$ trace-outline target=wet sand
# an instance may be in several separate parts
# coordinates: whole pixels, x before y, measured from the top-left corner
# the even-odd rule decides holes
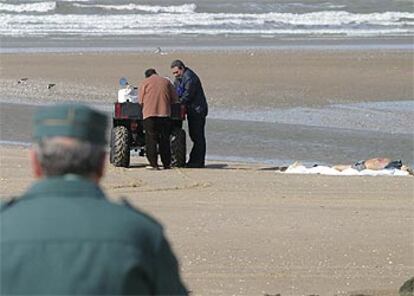
[[[414,157],[413,153],[414,146],[412,133],[398,133],[392,132],[392,125],[388,125],[382,130],[377,131],[367,130],[353,130],[346,128],[317,127],[300,124],[292,124],[215,119],[209,118],[207,122],[206,132],[207,138],[207,159],[212,160],[224,160],[266,163],[270,165],[284,166],[289,165],[296,161],[300,161],[309,166],[316,164],[334,165],[340,163],[354,163],[358,160],[381,156],[402,161],[409,166],[414,167]],[[0,143],[10,143],[15,142],[27,144],[31,142],[31,118],[34,111],[38,106],[0,103]],[[348,121],[354,120],[352,115],[345,111],[340,115]],[[187,152],[191,150],[190,140],[187,140],[188,146]],[[393,118],[391,123],[395,126],[398,122]],[[362,119],[358,124],[365,124]]]
[[[335,109],[326,116],[324,109],[335,104],[388,101],[394,102],[414,99],[413,51],[397,50],[295,50],[240,50],[180,51],[167,51],[162,55],[150,52],[56,53],[0,54],[1,71],[0,78],[0,99],[1,141],[30,141],[30,118],[33,107],[20,105],[21,103],[34,104],[67,101],[85,101],[109,111],[117,93],[119,77],[125,76],[134,84],[138,85],[146,68],[155,67],[161,75],[170,75],[169,63],[174,59],[181,58],[200,75],[207,95],[211,110],[207,124],[208,154],[211,159],[222,159],[272,163],[278,165],[287,165],[298,159],[306,163],[335,164],[339,162],[352,163],[358,160],[381,156],[401,160],[409,165],[414,165],[412,133],[410,127],[414,126],[412,112],[381,112],[352,108]],[[243,122],[262,110],[277,110],[282,116],[285,109],[287,115],[278,122]],[[230,110],[232,115],[241,115],[241,121],[225,119]],[[25,83],[16,84],[20,78],[29,78]],[[47,89],[48,83],[55,83],[54,87]],[[273,120],[271,112],[266,120]],[[297,113],[296,107],[303,109]]]
[[[145,159],[133,157],[133,168],[128,169],[109,167],[102,185],[113,201],[119,201],[122,196],[127,198],[131,203],[158,218],[165,226],[166,232],[180,261],[183,278],[194,295],[284,295],[354,295],[362,293],[375,296],[396,295],[403,282],[414,274],[413,202],[414,196],[414,177],[346,177],[299,175],[284,175],[259,164],[251,165],[227,162],[207,162],[207,169],[177,169],[156,172],[144,170]],[[21,194],[32,181],[29,173],[28,150],[24,148],[2,146],[0,150],[1,169],[0,175],[1,197]]]
[[[93,101],[97,103],[111,103],[116,99],[119,77],[126,76],[135,86],[142,82],[144,70],[154,66],[162,76],[171,76],[169,66],[172,60],[179,58],[200,75],[211,107],[252,108],[306,106],[322,106],[327,104],[375,101],[413,100],[413,51],[391,50],[362,51],[280,50],[220,50],[222,51],[168,52],[162,55],[149,52],[89,53],[43,53],[21,54],[1,54],[0,99],[10,101],[21,101],[24,97],[30,102],[72,100]],[[16,84],[20,78],[30,78],[26,83]],[[57,84],[52,88],[46,89],[49,83]]]

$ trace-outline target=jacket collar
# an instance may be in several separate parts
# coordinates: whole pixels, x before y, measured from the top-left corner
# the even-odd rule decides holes
[[[105,196],[103,192],[97,184],[93,182],[86,178],[82,177],[78,175],[71,174],[67,174],[67,175],[55,177],[49,177],[41,180],[33,184],[29,189],[24,196],[47,196],[78,197],[80,196],[85,197],[104,198]]]

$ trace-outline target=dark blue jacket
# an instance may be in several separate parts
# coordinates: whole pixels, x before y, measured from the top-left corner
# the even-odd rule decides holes
[[[202,116],[206,117],[208,113],[208,106],[207,102],[201,82],[199,78],[193,70],[186,68],[183,75],[180,79],[176,79],[175,83],[176,89],[180,99],[180,102],[184,103],[187,106],[189,114],[198,114]]]

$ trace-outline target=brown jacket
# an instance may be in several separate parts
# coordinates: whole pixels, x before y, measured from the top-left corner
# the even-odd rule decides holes
[[[139,88],[139,102],[142,106],[143,112],[143,118],[145,119],[149,117],[167,117],[171,115],[171,104],[177,102],[178,99],[177,94],[172,84],[166,79],[155,74],[142,81],[142,82]]]

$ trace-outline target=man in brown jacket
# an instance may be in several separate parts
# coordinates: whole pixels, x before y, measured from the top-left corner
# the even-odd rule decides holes
[[[147,168],[150,169],[159,169],[157,161],[157,144],[159,144],[159,151],[164,169],[169,169],[171,165],[170,134],[170,126],[171,104],[175,103],[178,99],[175,89],[169,80],[158,75],[155,69],[149,69],[145,71],[146,79],[141,82],[139,89],[139,102],[142,106],[144,123],[144,128],[146,135],[146,150],[147,158],[150,164]]]

